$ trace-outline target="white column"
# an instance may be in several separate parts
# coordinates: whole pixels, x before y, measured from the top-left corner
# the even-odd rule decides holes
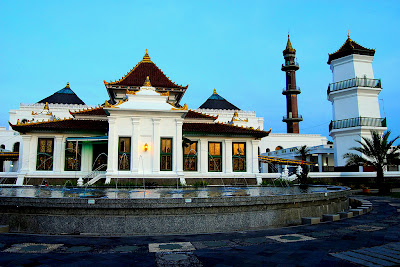
[[[62,148],[63,148],[63,137],[61,136],[57,136],[54,138],[54,142],[53,161],[53,172],[60,173],[62,170],[62,159],[64,158],[65,154],[65,153]]]
[[[32,137],[31,135],[22,135],[22,144],[20,145],[19,160],[19,168],[17,178],[16,185],[22,186],[24,182],[24,178],[25,174],[29,172],[29,164],[31,160],[30,155],[30,149]],[[33,156],[34,160],[36,160],[36,155]]]
[[[199,139],[198,144],[199,148],[198,149],[198,160],[199,172],[202,173],[207,173],[208,171],[208,140],[206,139]]]
[[[225,140],[224,141],[224,154],[223,152],[224,164],[225,168],[224,168],[226,173],[232,173],[233,169],[232,168],[232,141],[231,139],[227,139]]]
[[[139,159],[140,151],[139,142],[140,122],[140,118],[131,118],[132,126],[131,148],[131,172],[136,173],[140,172],[139,171],[139,164],[141,164]]]
[[[153,158],[152,162],[153,166],[152,167],[153,173],[159,173],[160,171],[160,141],[161,143],[160,134],[160,123],[161,119],[159,118],[153,118],[153,143],[152,148],[153,146],[152,154]],[[176,142],[176,140],[173,140],[173,142]]]
[[[323,172],[323,154],[318,154],[318,166],[319,172]]]
[[[260,141],[258,140],[251,140],[251,144],[252,148],[251,150],[252,154],[252,163],[251,172],[254,173],[259,173],[258,162],[258,146]],[[249,169],[248,171],[250,171]]]
[[[183,119],[180,118],[175,120],[176,122],[176,134],[175,147],[175,151],[174,155],[175,155],[174,159],[176,168],[175,169],[178,175],[183,175],[183,157],[182,138],[182,131]]]
[[[110,183],[111,179],[110,175],[112,175],[117,171],[118,167],[118,155],[117,151],[118,147],[118,136],[115,136],[115,128],[116,118],[109,117],[108,121],[109,125],[108,140],[108,153],[107,168],[106,179],[106,183]]]

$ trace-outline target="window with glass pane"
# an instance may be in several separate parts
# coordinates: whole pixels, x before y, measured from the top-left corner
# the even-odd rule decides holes
[[[161,138],[161,150],[160,157],[161,155],[160,170],[163,171],[171,171],[172,169],[172,139],[170,138]]]
[[[246,143],[233,143],[232,146],[233,149],[232,153],[233,167],[233,171],[238,172],[245,172],[246,170],[246,151],[245,146],[246,148]]]
[[[118,169],[121,170],[130,170],[131,147],[131,138],[129,137],[120,137],[119,140],[118,159]]]
[[[183,149],[184,153],[184,171],[197,171],[197,142],[194,142],[189,145],[188,143]]]
[[[80,144],[76,141],[68,141],[66,142],[65,155],[65,170],[68,171],[79,171],[81,167],[81,156],[82,144]]]
[[[36,168],[38,170],[52,170],[53,168],[53,157],[54,143],[54,139],[50,138],[39,138],[38,141],[37,163]]]
[[[222,172],[222,152],[221,147],[222,149],[222,144],[219,142],[209,142],[209,172]]]

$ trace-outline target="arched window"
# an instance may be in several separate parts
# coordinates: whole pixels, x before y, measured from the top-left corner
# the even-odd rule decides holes
[[[14,142],[13,148],[13,152],[19,152],[20,146],[20,142],[16,142],[15,144]]]
[[[20,122],[25,123],[29,121],[26,119],[22,119],[22,121]]]
[[[274,149],[277,150],[275,151],[280,150],[284,148],[281,146],[278,146]]]
[[[3,144],[1,144],[0,147],[0,149],[5,149],[5,145]]]
[[[266,153],[270,152],[270,148],[267,148],[266,151]]]

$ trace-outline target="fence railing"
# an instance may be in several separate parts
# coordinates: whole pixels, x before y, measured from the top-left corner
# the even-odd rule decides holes
[[[381,118],[361,117],[355,117],[357,118],[353,118],[335,121],[331,121],[330,125],[329,126],[329,131],[336,129],[347,128],[361,126],[367,126],[382,127],[386,127],[386,118]]]
[[[330,83],[327,90],[327,92],[328,96],[330,92],[341,90],[345,89],[359,86],[359,87],[380,88],[381,88],[381,80],[379,79],[359,78],[353,78],[351,79],[350,79],[334,83]]]

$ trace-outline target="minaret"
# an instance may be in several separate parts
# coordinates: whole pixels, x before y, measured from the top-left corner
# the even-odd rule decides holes
[[[288,39],[286,49],[282,52],[285,60],[285,64],[282,64],[282,71],[286,72],[286,87],[281,94],[286,95],[287,114],[283,118],[283,122],[287,122],[287,133],[299,133],[299,122],[303,120],[301,115],[298,115],[297,95],[301,93],[300,88],[297,87],[296,82],[296,72],[299,68],[299,66],[295,59],[296,50],[292,46],[288,34]]]
[[[348,37],[344,44],[335,52],[329,55],[328,63],[333,75],[333,83],[329,84],[327,93],[328,99],[332,104],[333,118],[329,127],[329,135],[333,138],[334,146],[335,166],[339,167],[346,165],[346,159],[343,159],[343,155],[348,152],[356,152],[348,150],[351,147],[358,147],[361,145],[356,141],[362,141],[362,137],[371,137],[370,131],[374,130],[381,133],[386,130],[386,119],[381,117],[378,96],[381,90],[381,80],[374,78],[372,63],[375,54],[375,50],[366,48],[353,41],[350,37],[350,31]]]

